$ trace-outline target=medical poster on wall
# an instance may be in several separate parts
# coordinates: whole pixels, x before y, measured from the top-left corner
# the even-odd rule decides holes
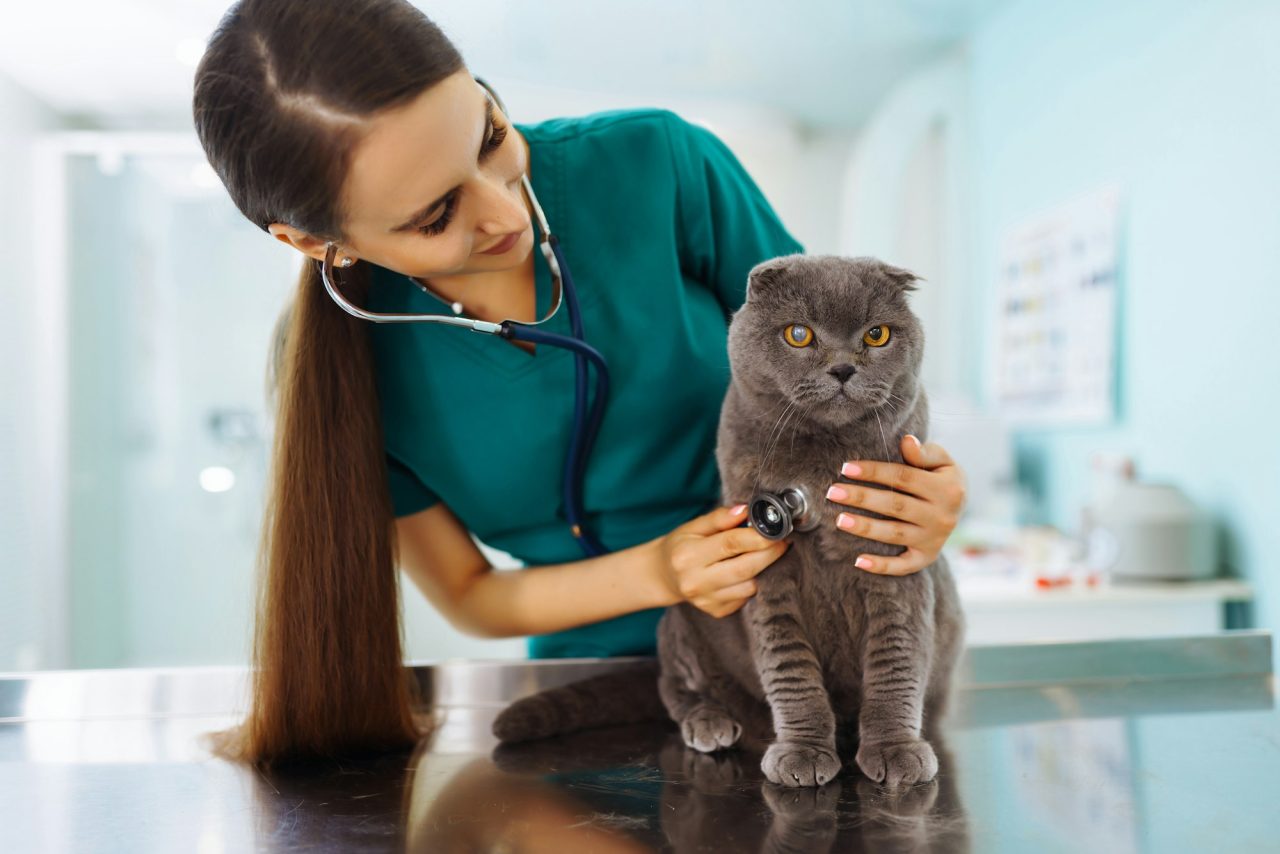
[[[1114,419],[1117,279],[1119,244],[1119,191],[1106,188],[1075,199],[1008,230],[1001,242],[998,291],[998,339],[996,343],[995,398],[1007,422],[1017,425],[1085,425],[1107,423]]]

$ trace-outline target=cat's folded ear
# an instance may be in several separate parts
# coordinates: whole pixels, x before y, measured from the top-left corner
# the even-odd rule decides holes
[[[914,291],[918,289],[914,282],[923,281],[921,277],[905,269],[879,261],[880,272],[891,282],[904,291]]]
[[[785,255],[772,258],[758,263],[749,270],[746,294],[746,299],[750,299],[753,293],[761,294],[778,285],[783,278],[783,273],[797,255]]]

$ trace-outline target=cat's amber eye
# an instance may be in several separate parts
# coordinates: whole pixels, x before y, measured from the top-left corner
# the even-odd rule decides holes
[[[875,347],[883,346],[888,343],[890,336],[890,330],[888,326],[880,325],[872,328],[865,333],[863,337],[863,341],[870,346]]]
[[[812,331],[809,327],[798,324],[787,326],[784,332],[784,337],[788,344],[794,347],[800,348],[809,346],[813,341],[814,336]]]

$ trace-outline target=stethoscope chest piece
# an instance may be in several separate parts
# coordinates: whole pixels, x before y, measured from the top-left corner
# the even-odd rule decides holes
[[[795,531],[811,531],[820,524],[819,510],[803,487],[790,487],[776,493],[766,492],[756,493],[749,502],[748,520],[766,539],[783,540]]]

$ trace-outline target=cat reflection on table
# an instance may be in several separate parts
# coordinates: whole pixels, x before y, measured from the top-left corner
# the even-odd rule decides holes
[[[667,609],[658,626],[659,696],[687,747],[707,753],[735,746],[753,707],[767,705],[775,738],[765,751],[760,766],[768,781],[785,786],[822,786],[842,769],[836,742],[857,741],[855,763],[868,778],[891,788],[932,780],[938,772],[937,755],[922,733],[925,723],[945,715],[965,626],[954,580],[943,554],[917,573],[890,576],[853,569],[858,554],[899,555],[905,547],[860,537],[836,526],[838,512],[891,518],[862,508],[818,501],[819,524],[791,533],[791,546],[757,578],[757,592],[737,612],[718,618],[685,601]],[[794,254],[763,261],[749,272],[746,300],[730,319],[728,344],[731,379],[721,411],[716,450],[724,504],[748,503],[754,495],[796,489],[822,497],[848,459],[903,463],[899,449],[906,433],[926,440],[929,407],[919,376],[924,344],[923,328],[907,302],[918,276],[873,258]],[[595,704],[562,689],[512,704],[495,723],[495,733],[507,740],[590,725],[573,717],[608,707],[624,709],[621,693]],[[884,488],[873,483],[844,479],[865,489]]]

